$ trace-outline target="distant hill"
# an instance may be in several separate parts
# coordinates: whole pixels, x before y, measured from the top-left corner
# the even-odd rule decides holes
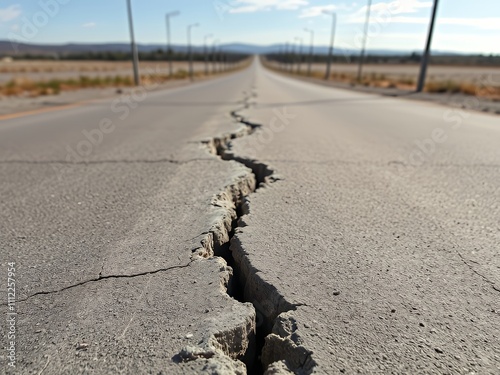
[[[79,43],[57,44],[26,44],[24,43],[14,44],[9,41],[0,41],[0,55],[7,56],[15,55],[16,53],[23,54],[46,55],[56,55],[86,52],[126,52],[130,51],[130,45],[127,43],[113,43],[91,44]],[[232,43],[230,44],[223,44],[222,48],[227,51],[248,54],[267,54],[285,50],[285,44],[278,44],[267,46],[239,43]],[[373,55],[395,56],[408,55],[415,51],[379,50],[370,50],[366,53]],[[151,52],[160,49],[164,50],[167,47],[163,44],[138,44],[138,48],[140,52]],[[338,47],[334,50],[336,54],[355,55],[359,53],[359,50],[353,49],[345,49]],[[328,46],[315,46],[315,54],[328,54]],[[172,48],[178,52],[186,52],[188,46],[182,45],[173,45]],[[462,54],[450,52],[433,51],[433,55],[462,55]],[[203,46],[194,46],[193,50],[199,52],[203,51]],[[308,53],[308,46],[304,45],[303,52]]]
[[[80,53],[83,52],[130,52],[130,44],[126,43],[111,43],[95,44],[73,43],[54,45],[49,44],[45,45],[39,44],[12,43],[9,41],[0,41],[0,55],[11,55],[16,53],[23,54],[40,54],[44,55]],[[166,49],[165,45],[154,44],[148,45],[139,44],[138,48],[140,52],[149,52],[161,49]],[[184,46],[173,46],[173,49],[180,52],[184,51],[188,48]]]

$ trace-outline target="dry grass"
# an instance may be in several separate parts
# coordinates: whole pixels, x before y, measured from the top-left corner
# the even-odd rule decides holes
[[[62,91],[69,91],[84,88],[107,87],[124,87],[132,85],[132,79],[129,77],[116,76],[112,77],[96,78],[92,78],[84,76],[81,76],[77,79],[54,79],[46,81],[33,81],[28,79],[18,78],[10,81],[4,85],[0,86],[0,93],[5,96],[26,96],[33,97],[47,95],[54,95],[58,94]]]
[[[34,97],[48,95],[56,95],[64,91],[71,91],[86,88],[101,88],[116,87],[116,88],[133,86],[133,81],[132,77],[123,75],[93,76],[81,75],[75,78],[54,79],[37,81],[32,79],[24,78],[15,78],[4,84],[0,84],[0,96],[15,96]],[[141,76],[141,81],[142,85],[161,84],[173,80],[180,80],[187,79],[189,75],[188,71],[184,69],[178,69],[171,79],[167,74],[161,74],[145,75]],[[248,65],[250,62],[243,62],[224,72],[240,69]],[[194,71],[194,77],[205,77],[202,71]],[[116,68],[117,65],[123,65],[120,63],[111,63]],[[130,64],[126,63],[128,68]],[[157,67],[157,63],[153,66]]]
[[[357,81],[357,77],[355,73],[333,72],[330,76],[330,80],[345,83],[352,85],[360,84],[366,87],[394,88],[406,90],[416,90],[416,79],[408,76],[389,77],[385,74],[372,73],[363,75],[361,81]],[[431,93],[463,94],[496,100],[500,100],[500,87],[492,86],[485,86],[478,83],[466,82],[459,82],[452,80],[439,80],[433,79],[426,84],[425,91]],[[324,79],[324,73],[320,71],[312,71],[311,77],[317,79]],[[293,72],[288,71],[285,73],[307,77],[307,72],[303,69],[299,74],[295,69]],[[265,65],[274,70],[282,71],[282,69],[268,62]]]
[[[474,96],[491,99],[496,101],[500,101],[500,87],[479,85],[474,83],[464,82],[466,83],[461,83],[449,80],[447,81],[432,81],[426,84],[425,91],[432,93],[450,93],[454,94],[458,93],[466,95]]]
[[[45,81],[34,81],[29,79],[19,78],[14,79],[5,84],[0,86],[0,94],[6,96],[26,96],[33,97],[47,95],[56,95],[63,91],[71,91],[86,88],[128,87],[133,86],[133,79],[129,76],[123,76],[117,75],[115,76],[97,77],[81,76],[77,78],[63,79],[53,79]],[[164,83],[170,80],[169,75],[145,75],[140,77],[142,84],[147,85]],[[188,79],[188,72],[184,70],[178,70],[173,77],[174,80]],[[201,76],[201,73],[195,73],[195,76]]]
[[[58,73],[67,72],[80,73],[117,72],[131,69],[131,63],[127,61],[42,61],[35,60],[31,61],[16,60],[16,61],[9,63],[0,62],[0,73],[9,74],[32,73]],[[153,62],[141,61],[140,65],[142,69],[154,69],[160,66],[166,67],[167,62]],[[174,62],[173,65],[175,70],[186,68],[188,62]],[[203,63],[195,62],[194,65],[196,70],[201,70]]]

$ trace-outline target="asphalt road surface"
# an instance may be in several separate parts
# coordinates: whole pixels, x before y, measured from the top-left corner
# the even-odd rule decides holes
[[[498,117],[432,104],[340,90],[298,81],[268,72],[257,61],[245,71],[211,81],[166,91],[136,92],[135,96],[99,101],[55,111],[0,121],[0,239],[2,277],[5,281],[9,262],[16,262],[15,372],[26,374],[94,373],[209,374],[267,373],[494,374],[500,373],[500,206],[500,134]],[[3,339],[2,371],[11,371],[10,340]],[[2,292],[2,310],[8,313],[6,286]],[[7,321],[0,328],[4,338],[13,329]]]

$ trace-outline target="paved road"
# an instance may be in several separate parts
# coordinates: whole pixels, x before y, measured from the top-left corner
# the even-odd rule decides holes
[[[239,261],[246,285],[246,298],[252,300],[274,334],[268,337],[263,357],[266,364],[285,358],[291,370],[318,373],[496,374],[500,373],[500,205],[500,122],[498,117],[409,100],[388,98],[313,85],[281,76],[258,67],[255,71],[257,97],[255,106],[241,114],[264,126],[252,136],[235,141],[230,153],[246,160],[256,160],[275,172],[279,180],[251,195],[249,201],[250,214],[244,217],[232,244],[233,254]]]
[[[240,108],[252,85],[252,72],[243,72],[216,80],[165,91],[136,93],[135,98],[124,96],[118,104],[111,99],[71,108],[0,122],[0,242],[3,280],[8,262],[17,263],[18,331],[17,349],[19,373],[86,373],[193,373],[212,366],[242,366],[230,358],[218,358],[226,353],[236,360],[244,349],[228,344],[206,363],[177,365],[171,359],[184,347],[206,341],[207,350],[214,346],[215,336],[249,324],[250,333],[255,314],[251,305],[240,304],[227,295],[222,285],[228,273],[225,265],[215,259],[192,263],[192,256],[203,240],[207,249],[211,246],[207,233],[230,211],[230,207],[217,207],[214,197],[237,182],[254,181],[251,173],[239,164],[225,162],[210,154],[201,141],[239,128],[229,113]],[[6,351],[2,351],[2,372],[5,368]],[[2,324],[2,339],[7,326]],[[1,301],[6,301],[4,288]]]
[[[231,374],[238,373],[263,371],[256,363],[262,360],[271,373],[496,373],[500,372],[499,182],[498,117],[460,111],[436,105],[339,90],[297,81],[266,71],[256,61],[249,69],[224,78],[167,91],[151,92],[120,104],[107,101],[0,122],[0,243],[3,276],[7,262],[16,261],[18,309],[16,352],[18,373],[98,373]],[[231,221],[240,223],[233,237]],[[231,253],[224,245],[231,238]],[[225,262],[234,267],[234,278]]]

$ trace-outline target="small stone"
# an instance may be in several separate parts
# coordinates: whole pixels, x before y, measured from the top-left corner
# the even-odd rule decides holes
[[[437,353],[442,354],[443,352],[443,350],[441,348],[437,347],[436,346],[435,350]]]
[[[204,310],[204,313],[209,313],[210,311],[208,308]]]
[[[396,309],[392,309],[391,312],[392,313],[396,313]]]
[[[186,334],[185,338],[188,339],[192,338],[193,336],[193,334],[191,333],[187,333],[189,334]]]
[[[341,294],[341,292],[339,291],[334,291],[333,294],[335,296],[337,296]]]
[[[421,322],[420,324],[419,322],[420,327],[425,327],[425,324]]]
[[[76,349],[76,350],[80,351],[81,350],[87,350],[89,345],[85,343],[79,343],[81,344],[77,344]]]

